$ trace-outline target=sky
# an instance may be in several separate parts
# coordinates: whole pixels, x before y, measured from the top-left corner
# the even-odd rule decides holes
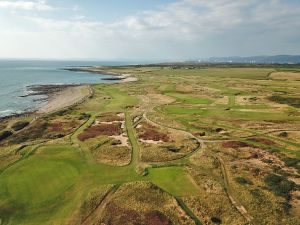
[[[133,60],[183,60],[196,59],[217,56],[251,56],[255,55],[300,54],[300,0],[150,0],[25,0],[0,0],[0,58],[33,58],[66,59]]]

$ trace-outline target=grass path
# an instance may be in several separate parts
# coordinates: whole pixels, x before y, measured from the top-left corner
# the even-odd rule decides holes
[[[132,120],[128,111],[126,111],[125,114],[125,124],[129,140],[131,144],[132,148],[132,155],[130,165],[136,167],[139,165],[140,157],[140,148],[138,143],[137,140],[133,126],[133,124]]]
[[[202,225],[202,224],[198,218],[190,209],[184,202],[181,198],[177,197],[175,198],[180,207],[186,212],[186,214],[190,216],[194,221],[196,225]]]
[[[109,190],[103,198],[99,205],[96,208],[81,224],[82,225],[89,225],[95,223],[97,223],[98,220],[99,222],[104,211],[106,206],[110,201],[112,198],[114,194],[118,189],[120,187],[119,185],[115,185]]]
[[[229,95],[228,97],[229,103],[228,101],[228,106],[229,108],[233,108],[235,105],[235,95]]]

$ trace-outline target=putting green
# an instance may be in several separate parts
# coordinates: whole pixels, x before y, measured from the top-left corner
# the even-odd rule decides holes
[[[189,104],[210,104],[214,102],[210,99],[198,97],[193,95],[180,93],[176,92],[169,92],[171,93],[166,93],[167,96],[173,97],[182,102]]]
[[[165,190],[171,194],[175,196],[186,196],[197,195],[199,191],[197,187],[187,175],[187,174],[182,167],[164,167],[162,168],[153,168],[149,169],[149,174],[147,177],[149,180],[161,188]]]
[[[14,202],[21,205],[25,204],[34,207],[38,207],[44,204],[48,204],[57,199],[73,185],[75,184],[80,172],[77,168],[73,166],[74,155],[70,159],[69,157],[74,149],[66,146],[64,147],[59,147],[43,148],[43,153],[24,160],[7,170],[1,175],[0,186],[1,187],[0,194],[0,198],[7,197]],[[58,153],[56,156],[54,152]],[[47,155],[45,151],[49,153]]]

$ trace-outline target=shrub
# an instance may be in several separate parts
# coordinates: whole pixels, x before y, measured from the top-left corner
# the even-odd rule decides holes
[[[233,148],[246,147],[251,146],[247,144],[247,143],[239,141],[227,141],[222,143],[222,147],[227,148]]]
[[[225,130],[222,128],[217,128],[216,127],[215,132],[219,133]]]
[[[282,132],[277,136],[282,137],[288,137],[288,133],[286,132]]]
[[[178,153],[182,148],[182,147],[171,146],[167,146],[166,148],[169,152],[170,151],[174,153]]]
[[[276,144],[272,141],[268,139],[256,137],[252,138],[250,138],[247,140],[261,144],[266,145],[272,146]]]
[[[90,118],[90,114],[85,113],[81,113],[79,117],[79,120],[85,120]]]
[[[269,189],[275,194],[275,195],[284,197],[288,199],[290,198],[290,193],[296,186],[296,185],[293,181],[287,180],[284,176],[280,176],[272,173],[272,174],[267,175],[264,180]]]
[[[17,122],[12,125],[12,129],[15,131],[18,131],[23,129],[24,128],[29,125],[29,122],[27,121],[20,121],[18,122]]]
[[[214,224],[221,224],[222,222],[222,220],[221,219],[216,217],[212,217],[211,220]]]
[[[291,158],[288,157],[280,159],[286,164],[284,165],[291,167],[295,167],[299,164],[300,160],[296,158]]]
[[[113,136],[114,135],[120,135],[122,131],[121,128],[121,123],[114,123],[112,124],[101,124],[87,128],[82,133],[78,135],[78,139],[81,141],[85,141],[85,140],[97,137],[101,135]]]
[[[11,131],[4,131],[0,133],[0,141],[1,141],[9,137],[13,134]]]
[[[112,145],[121,145],[122,144],[121,140],[118,140],[116,139],[112,141],[111,144]]]
[[[268,99],[275,102],[282,104],[287,104],[296,108],[300,108],[300,98],[290,97],[286,97],[274,95],[274,96],[269,97]]]
[[[151,211],[147,213],[146,216],[145,221],[146,219],[146,224],[151,225],[171,225],[172,223],[168,218],[167,216],[162,213],[158,211]]]
[[[252,184],[252,182],[245,178],[241,177],[236,177],[235,180],[236,182],[243,185],[248,184]]]

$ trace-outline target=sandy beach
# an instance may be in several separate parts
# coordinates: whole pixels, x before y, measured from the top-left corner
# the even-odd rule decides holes
[[[61,90],[60,89],[62,88],[58,87],[53,87],[49,89],[45,85],[46,92],[50,92],[49,97],[47,104],[41,107],[37,112],[37,114],[45,114],[55,112],[64,108],[69,107],[83,100],[89,96],[91,95],[92,91],[91,86],[87,85],[83,85],[79,86],[67,86]],[[130,74],[118,74],[110,72],[106,72],[106,74],[114,75],[118,81],[122,83],[129,82],[133,82],[138,80],[138,79]],[[96,73],[100,73],[98,68],[84,68],[85,71]],[[39,91],[40,91],[41,87],[38,87]]]
[[[90,86],[88,85],[83,85],[81,86],[67,87],[63,90],[56,93],[50,96],[47,104],[39,109],[37,112],[39,114],[44,114],[54,112],[59,110],[73,105],[81,101],[87,97],[91,94]]]

